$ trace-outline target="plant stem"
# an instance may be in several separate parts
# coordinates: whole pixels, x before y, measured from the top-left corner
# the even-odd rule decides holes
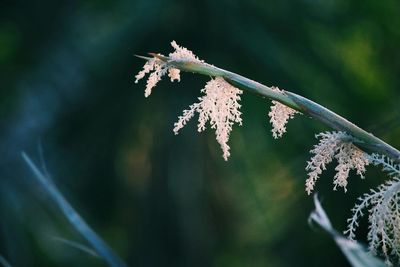
[[[151,53],[150,55],[154,56],[168,64],[168,65],[183,71],[201,74],[211,76],[217,76],[222,77],[228,82],[238,88],[252,92],[279,102],[313,118],[325,124],[338,131],[344,131],[350,134],[354,137],[353,143],[369,151],[385,155],[397,161],[400,161],[400,151],[378,138],[362,129],[339,115],[324,107],[306,98],[291,92],[284,90],[280,92],[262,84],[237,74],[214,66],[207,63],[187,60],[172,60],[168,57]]]

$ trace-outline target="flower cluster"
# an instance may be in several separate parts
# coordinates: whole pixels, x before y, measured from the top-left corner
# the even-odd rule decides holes
[[[348,227],[345,232],[350,240],[354,240],[360,218],[364,215],[363,211],[367,210],[368,214],[369,228],[368,238],[371,251],[376,253],[381,252],[386,258],[388,263],[392,255],[400,260],[400,165],[396,165],[394,161],[384,156],[375,154],[369,155],[361,150],[353,144],[356,140],[350,135],[344,132],[327,132],[316,135],[320,142],[309,152],[313,155],[307,163],[306,169],[308,177],[306,181],[306,191],[309,195],[314,189],[316,182],[329,163],[336,159],[337,163],[335,169],[336,173],[333,179],[334,190],[341,186],[346,193],[350,170],[354,170],[362,179],[366,170],[366,166],[370,164],[383,166],[383,170],[393,179],[382,185],[359,198],[359,202],[352,210],[353,216],[348,221]],[[220,145],[223,153],[223,157],[226,161],[230,155],[229,139],[232,128],[235,123],[242,125],[240,103],[242,91],[230,84],[222,77],[215,77],[210,80],[201,91],[203,95],[198,98],[199,102],[193,104],[179,116],[173,130],[176,135],[198,112],[198,132],[205,131],[207,122],[215,132],[217,141]],[[180,70],[172,66],[173,62],[181,60],[199,62],[204,62],[199,59],[189,50],[178,45],[174,40],[171,44],[174,50],[165,61],[161,55],[148,59],[143,68],[136,76],[136,83],[147,74],[149,74],[145,91],[145,98],[150,95],[153,88],[166,73],[172,81],[180,81]],[[269,120],[272,125],[272,136],[276,139],[281,137],[285,133],[288,120],[293,118],[295,114],[299,112],[273,99],[270,112],[268,114]],[[275,87],[270,88],[278,94],[285,94],[285,91]]]
[[[300,113],[299,112],[278,102],[273,100],[272,102],[271,111],[267,114],[270,118],[270,123],[271,123],[273,127],[271,131],[274,138],[277,139],[281,137],[286,131],[286,125],[289,119],[292,119],[296,113]],[[277,87],[271,87],[271,89],[277,92],[282,93],[284,92]]]
[[[152,58],[147,61],[143,67],[143,70],[138,73],[135,77],[136,78],[135,83],[136,83],[141,79],[148,73],[150,73],[147,82],[144,96],[147,97],[151,94],[152,90],[152,88],[156,86],[156,85],[167,72],[168,69],[165,63],[157,58]],[[178,77],[175,75],[171,77],[171,81]]]
[[[151,94],[152,90],[161,79],[167,72],[172,82],[175,80],[180,81],[180,70],[169,66],[167,63],[155,57],[148,60],[143,67],[143,70],[138,73],[135,77],[135,84],[147,74],[150,73],[149,77],[147,81],[145,92],[145,97],[147,97]],[[178,60],[183,59],[201,62],[191,51],[185,48],[180,46],[174,41],[172,41],[171,44],[175,51],[169,54],[169,58],[173,60]]]
[[[215,129],[216,137],[217,141],[220,145],[223,152],[223,157],[226,161],[230,155],[228,142],[230,133],[235,122],[241,126],[242,122],[239,102],[241,98],[242,91],[226,82],[223,78],[217,76],[217,78],[210,80],[201,91],[205,95],[199,98],[199,102],[191,105],[188,110],[184,110],[183,115],[179,116],[179,120],[173,125],[175,126],[173,130],[175,134],[178,134],[179,130],[194,116],[195,112],[199,113],[198,124],[198,131],[200,132],[205,130],[207,121],[210,121],[211,128]]]
[[[316,135],[316,138],[320,138],[319,143],[309,152],[315,155],[308,162],[306,169],[308,171],[308,178],[306,181],[306,190],[309,195],[314,188],[316,182],[323,170],[326,170],[326,165],[330,163],[334,158],[337,160],[338,164],[335,169],[337,172],[334,178],[333,185],[334,183],[334,190],[336,190],[338,186],[343,187],[346,192],[347,180],[350,170],[355,169],[358,175],[362,177],[365,171],[365,166],[369,164],[368,155],[353,145],[351,136],[343,132],[326,132]]]
[[[369,226],[369,231],[367,236],[370,250],[375,254],[382,253],[385,257],[388,264],[391,265],[390,260],[394,258],[400,259],[400,165],[396,165],[393,161],[379,155],[374,154],[369,157],[370,162],[375,165],[382,165],[384,171],[388,172],[393,179],[381,185],[375,190],[371,189],[370,192],[365,194],[357,200],[359,201],[352,210],[353,216],[348,221],[348,225],[347,229],[344,233],[353,241],[356,237],[355,232],[359,225],[359,221],[364,214],[365,209],[369,214],[368,218]]]
[[[206,122],[210,122],[211,128],[215,129],[217,142],[219,143],[223,152],[223,157],[226,161],[230,155],[228,142],[230,133],[235,122],[241,125],[242,122],[239,102],[242,91],[228,83],[221,77],[216,77],[207,83],[205,87],[201,91],[205,95],[199,98],[199,102],[191,105],[188,110],[184,110],[183,114],[174,125],[174,133],[177,134],[182,127],[194,116],[196,112],[199,113],[198,126],[198,132],[204,131]],[[147,60],[142,70],[136,76],[135,84],[147,74],[150,73],[145,90],[145,98],[151,94],[152,89],[161,79],[167,72],[172,82],[175,80],[180,81],[180,70],[169,65],[169,60],[176,61],[183,60],[187,60],[197,62],[204,62],[194,55],[192,51],[180,46],[173,40],[171,44],[175,51],[169,54],[169,59],[167,63],[156,56]],[[280,138],[286,131],[286,125],[289,119],[293,118],[295,114],[299,112],[276,101],[272,101],[271,111],[268,113],[273,129],[271,130],[274,138]],[[270,88],[281,95],[285,92],[276,87]]]
[[[178,134],[179,130],[194,116],[196,112],[199,114],[198,125],[198,132],[206,130],[206,123],[209,121],[211,128],[215,129],[216,137],[217,141],[220,145],[223,152],[223,157],[226,161],[230,155],[228,142],[230,133],[234,123],[242,124],[240,108],[241,106],[239,103],[242,91],[230,84],[220,77],[216,77],[215,79],[211,79],[201,91],[205,95],[199,98],[199,102],[191,105],[188,110],[184,110],[183,114],[174,125],[173,133]],[[180,81],[180,70],[169,66],[168,63],[155,57],[148,60],[141,71],[136,76],[136,82],[144,77],[147,73],[150,73],[145,90],[145,98],[150,95],[152,89],[168,71],[168,75],[172,81],[176,80]],[[192,51],[178,45],[174,40],[171,44],[175,51],[169,54],[170,60],[189,60],[197,62],[203,62],[194,55]]]

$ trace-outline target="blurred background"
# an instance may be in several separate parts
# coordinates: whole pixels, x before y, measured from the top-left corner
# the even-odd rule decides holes
[[[306,116],[298,116],[288,124],[288,131],[282,139],[273,140],[267,115],[271,101],[246,93],[242,97],[243,127],[235,126],[230,140],[231,158],[225,163],[212,129],[198,135],[194,119],[176,136],[172,135],[173,124],[182,111],[196,100],[208,77],[183,73],[181,82],[172,84],[166,79],[160,82],[148,99],[144,99],[145,80],[134,85],[134,77],[145,62],[133,55],[157,52],[168,54],[172,49],[169,43],[174,40],[208,62],[266,84],[278,86],[310,98],[340,114],[396,147],[400,148],[400,52],[400,4],[397,0],[378,1],[316,0],[247,1],[223,0],[185,1],[181,0],[6,1],[1,2],[0,14],[0,254],[14,266],[105,266],[105,262],[56,240],[61,238],[87,244],[70,225],[35,179],[21,158],[21,151],[25,151],[37,162],[42,161],[64,195],[100,236],[131,266],[349,266],[334,243],[323,231],[306,224],[313,207],[312,198],[304,192],[306,162],[310,156],[309,151],[316,142],[313,134],[330,129]],[[342,190],[332,191],[333,164],[317,183],[317,190],[336,229],[344,231],[352,207],[357,197],[384,181],[384,174],[370,167],[365,180],[351,176],[346,195]],[[366,222],[362,223],[360,239],[365,240]]]

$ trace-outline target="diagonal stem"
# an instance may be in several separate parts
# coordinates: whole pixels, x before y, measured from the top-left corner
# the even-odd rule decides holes
[[[291,92],[287,91],[278,92],[267,86],[237,74],[214,66],[203,62],[187,60],[172,60],[168,57],[158,54],[151,53],[150,55],[155,57],[167,63],[168,65],[183,71],[201,74],[211,76],[218,76],[223,77],[226,81],[243,90],[252,92],[279,102],[313,118],[325,124],[338,131],[344,131],[350,134],[355,138],[353,141],[356,145],[369,151],[385,155],[396,161],[400,162],[400,151],[378,138],[362,129],[341,116],[326,108],[306,98]]]

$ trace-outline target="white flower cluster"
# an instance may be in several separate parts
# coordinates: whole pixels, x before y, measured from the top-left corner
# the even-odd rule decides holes
[[[274,138],[277,139],[281,137],[286,131],[286,125],[289,119],[292,119],[296,113],[301,113],[297,111],[278,102],[273,100],[272,102],[271,111],[267,114],[270,118],[270,123],[271,123],[273,127],[271,131]],[[271,89],[277,92],[282,93],[284,92],[277,87],[271,87]]]
[[[326,132],[315,135],[319,142],[310,152],[313,156],[307,163],[306,169],[308,177],[306,181],[306,191],[309,195],[314,189],[316,182],[329,163],[336,159],[337,163],[335,175],[333,179],[334,190],[341,186],[346,191],[350,170],[356,170],[357,175],[364,179],[365,167],[370,164],[383,166],[383,170],[388,173],[392,180],[382,185],[359,198],[359,202],[352,210],[353,216],[348,221],[348,226],[345,232],[350,240],[354,240],[356,231],[364,211],[368,212],[369,229],[368,238],[371,251],[375,253],[381,252],[389,264],[392,257],[397,258],[397,263],[400,264],[400,165],[384,156],[374,154],[368,155],[353,144],[355,140],[352,136],[344,132]],[[173,130],[176,135],[197,112],[198,116],[198,132],[205,131],[207,121],[215,132],[217,141],[220,145],[223,152],[223,157],[226,161],[230,155],[229,138],[234,123],[242,124],[240,105],[242,91],[230,84],[221,77],[211,79],[200,92],[204,94],[198,98],[199,102],[192,104],[178,119]],[[149,74],[144,96],[149,97],[152,89],[166,73],[172,81],[180,81],[180,70],[169,65],[170,61],[164,62],[156,56],[147,60],[143,68],[136,76],[136,83],[146,75]],[[271,109],[268,114],[272,128],[272,134],[275,139],[281,137],[286,131],[286,125],[289,119],[293,118],[295,114],[299,112],[276,101],[272,101]],[[180,60],[202,62],[189,50],[178,45],[174,40],[171,44],[175,51],[169,54],[169,60],[179,61]],[[275,86],[270,89],[280,94],[286,93]]]
[[[198,126],[198,132],[205,131],[207,121],[210,122],[211,128],[215,129],[216,137],[217,141],[220,145],[223,152],[223,157],[226,161],[230,155],[229,151],[231,147],[227,144],[234,122],[242,124],[240,108],[241,106],[239,103],[242,91],[226,82],[223,78],[219,77],[211,79],[201,91],[205,95],[199,98],[199,102],[190,106],[189,110],[184,110],[183,114],[174,125],[173,133],[178,134],[179,130],[194,116],[196,112],[199,113]],[[180,70],[169,66],[168,63],[155,57],[148,60],[141,71],[136,76],[136,83],[148,73],[150,73],[145,90],[145,97],[148,97],[151,93],[152,88],[156,85],[167,72],[172,81],[176,80],[180,81]],[[170,60],[189,60],[197,62],[203,62],[189,50],[180,46],[173,40],[171,44],[175,51],[169,54]]]
[[[230,133],[235,122],[241,124],[242,122],[239,102],[242,91],[228,83],[221,77],[217,77],[207,83],[204,89],[200,90],[205,95],[199,98],[200,102],[191,105],[188,110],[184,110],[183,114],[175,124],[174,131],[175,135],[194,115],[199,112],[198,127],[199,132],[205,130],[205,125],[208,120],[211,126],[216,132],[216,138],[222,149],[223,153],[223,157],[226,161],[230,155],[228,142]],[[152,90],[165,74],[168,74],[172,82],[175,80],[180,81],[180,70],[171,66],[167,63],[156,56],[148,59],[143,68],[136,76],[135,84],[147,74],[150,73],[145,90],[145,98],[151,94]],[[273,129],[271,130],[274,138],[280,138],[286,131],[286,125],[289,119],[294,117],[295,114],[299,112],[276,101],[272,101],[271,111],[268,113]],[[204,62],[194,55],[192,51],[180,46],[173,40],[171,44],[175,51],[169,54],[169,60],[177,61],[181,60],[199,62]],[[282,94],[285,92],[276,87],[270,88],[278,93]]]
[[[161,79],[168,71],[168,75],[173,83],[174,80],[180,81],[180,70],[172,67],[169,67],[167,63],[155,57],[148,60],[143,67],[143,68],[135,77],[135,84],[147,74],[150,73],[149,77],[147,81],[145,92],[145,97],[147,97],[151,94],[152,90]],[[191,51],[185,48],[180,46],[174,41],[172,41],[171,44],[175,51],[169,54],[169,58],[173,60],[178,60],[183,59],[201,62]]]
[[[382,165],[384,171],[388,172],[393,179],[381,185],[375,190],[371,189],[369,193],[365,194],[357,200],[359,201],[352,210],[353,216],[348,221],[348,225],[347,229],[344,233],[353,241],[356,237],[355,232],[359,225],[359,221],[364,215],[363,210],[369,213],[368,219],[369,225],[369,231],[367,236],[370,250],[375,254],[381,253],[385,256],[387,264],[391,265],[391,260],[395,259],[399,264],[400,254],[400,165],[396,165],[393,161],[379,155],[374,154],[369,157],[370,162],[375,165]]]
[[[242,122],[239,102],[241,98],[242,91],[226,82],[223,78],[217,76],[217,78],[210,80],[201,91],[205,95],[199,98],[199,102],[191,105],[188,110],[184,110],[182,116],[179,116],[179,120],[173,125],[175,126],[173,130],[175,134],[178,134],[179,130],[184,127],[189,120],[194,116],[196,112],[199,113],[198,124],[198,131],[201,132],[205,130],[207,121],[209,121],[211,126],[215,131],[217,141],[220,145],[223,152],[223,157],[226,161],[230,155],[228,142],[230,133],[235,122],[241,126]]]
[[[334,190],[336,190],[338,186],[343,187],[346,193],[347,180],[350,170],[355,169],[362,178],[365,171],[365,166],[369,164],[368,155],[353,145],[351,136],[343,132],[327,132],[316,135],[316,138],[320,138],[319,143],[309,152],[315,155],[308,162],[306,169],[308,171],[308,178],[306,181],[306,190],[308,194],[311,194],[316,182],[323,170],[326,170],[326,165],[331,162],[334,158],[337,159],[338,164],[335,169],[337,172],[334,178],[333,185],[334,183]]]

